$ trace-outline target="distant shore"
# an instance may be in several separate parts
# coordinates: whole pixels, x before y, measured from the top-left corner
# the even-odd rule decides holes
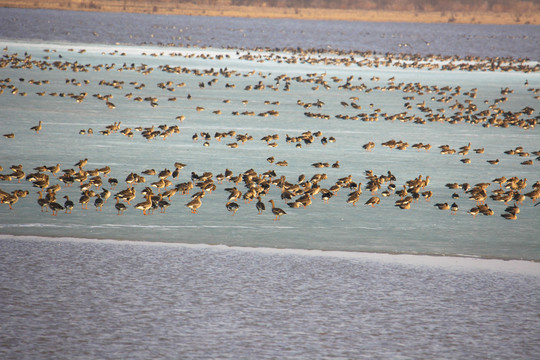
[[[309,20],[332,20],[374,22],[403,22],[436,23],[487,24],[512,25],[523,24],[540,25],[540,13],[536,12],[519,14],[510,12],[443,12],[439,11],[433,12],[361,10],[340,9],[300,8],[262,7],[244,6],[227,6],[219,5],[212,7],[187,3],[160,2],[154,3],[131,0],[94,0],[89,3],[78,0],[53,0],[46,2],[37,2],[33,0],[0,0],[0,7],[29,8],[42,8],[60,10],[89,11],[98,12],[120,12],[158,14],[198,16],[218,16],[256,18],[285,18]]]

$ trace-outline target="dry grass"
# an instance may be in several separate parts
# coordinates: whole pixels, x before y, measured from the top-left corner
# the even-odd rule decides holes
[[[285,18],[323,20],[366,21],[383,22],[457,23],[492,24],[540,24],[540,13],[532,12],[523,14],[491,12],[470,12],[466,13],[454,12],[407,12],[363,10],[320,9],[308,8],[285,8],[230,6],[219,5],[212,7],[190,4],[164,1],[156,3],[133,0],[95,0],[91,1],[77,0],[52,0],[45,2],[34,0],[0,0],[0,7],[37,8],[43,8],[65,10],[144,13],[155,14],[160,14],[202,16],[219,16],[261,18]]]

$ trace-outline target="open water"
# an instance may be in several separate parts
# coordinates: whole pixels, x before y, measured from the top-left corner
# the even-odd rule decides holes
[[[320,183],[327,188],[346,175],[366,185],[365,170],[380,175],[392,171],[398,187],[420,175],[430,177],[431,201],[421,199],[405,211],[394,206],[395,194],[373,208],[364,204],[372,195],[365,189],[356,207],[346,203],[348,189],[341,189],[326,205],[318,195],[306,209],[289,209],[274,186],[266,196],[288,213],[276,222],[269,210],[258,216],[254,203],[237,202],[241,206],[234,217],[226,209],[228,181],[206,196],[197,215],[185,207],[190,195],[174,195],[166,212],[145,216],[131,204],[122,216],[117,216],[112,196],[99,213],[90,202],[88,211],[80,209],[78,185],[58,191],[58,199],[67,194],[77,203],[71,214],[40,212],[35,187],[28,181],[1,181],[2,191],[29,190],[10,210],[4,203],[0,208],[1,352],[3,358],[381,358],[530,358],[539,352],[540,242],[537,237],[539,208],[527,197],[515,222],[501,217],[507,204],[487,200],[495,215],[472,217],[467,211],[476,204],[461,190],[448,189],[445,184],[490,182],[499,176],[528,178],[527,193],[538,179],[538,160],[528,167],[521,164],[524,158],[503,152],[520,146],[530,153],[540,150],[537,129],[484,127],[467,123],[413,122],[342,120],[335,115],[372,114],[376,108],[389,115],[403,111],[406,92],[381,90],[392,82],[463,89],[455,99],[465,103],[465,92],[477,89],[475,103],[483,110],[508,87],[513,90],[501,106],[506,112],[539,107],[532,89],[540,87],[538,74],[521,72],[449,71],[391,67],[363,67],[289,61],[292,53],[273,51],[283,59],[264,60],[272,53],[251,48],[308,48],[473,56],[513,56],[538,61],[538,27],[386,24],[183,17],[3,9],[0,13],[0,35],[4,56],[85,65],[89,72],[64,71],[55,66],[25,68],[9,66],[0,69],[0,78],[18,89],[6,88],[0,98],[0,133],[15,133],[14,139],[0,139],[2,174],[8,174],[12,164],[22,164],[27,174],[40,165],[74,168],[77,161],[88,157],[87,170],[107,166],[120,183],[114,193],[126,187],[126,175],[148,169],[173,169],[175,161],[187,164],[174,183],[189,181],[192,173],[232,171],[236,175],[252,168],[259,173],[271,170],[293,182],[301,174],[327,173],[328,179]],[[180,133],[147,142],[137,131],[132,139],[117,133],[101,135],[107,126],[119,121],[123,127],[179,126]],[[226,146],[235,139],[192,141],[193,133],[234,131],[254,137],[235,149]],[[284,139],[309,130],[337,140],[324,146],[320,141],[298,148]],[[329,90],[311,83],[291,82],[289,91],[274,79],[282,74],[307,78],[312,74],[325,74]],[[446,143],[456,149],[469,143],[486,152],[468,154],[472,164],[462,164],[460,155],[441,155],[437,147]],[[433,144],[431,151],[390,149],[380,146],[390,139]],[[414,95],[413,105],[422,102],[450,113],[452,103],[437,102],[443,95],[433,92]],[[329,120],[306,117],[296,101],[326,103],[317,111],[330,115]],[[364,84],[371,92],[339,89],[350,75],[353,86]],[[457,215],[434,208],[435,203],[458,203]],[[195,74],[210,69],[236,71],[232,77]],[[260,113],[276,109],[280,116],[232,115],[232,111]],[[340,161],[340,168],[315,169],[311,163]],[[161,70],[166,64],[193,70],[175,75]],[[92,94],[112,94],[113,111]],[[261,137],[278,133],[277,147],[268,147]],[[156,98],[158,106],[132,100],[135,96]],[[289,162],[285,168],[267,162],[269,156]],[[140,191],[158,178],[147,175],[147,183],[136,185],[140,202]],[[80,104],[68,94],[89,93]],[[37,134],[29,129],[42,119],[44,128]],[[154,68],[146,76],[128,67]],[[175,92],[156,86],[172,80]],[[370,153],[361,148],[370,140],[377,145]],[[361,104],[362,111],[343,106],[341,102]],[[263,82],[264,90],[243,90]],[[122,89],[106,84],[123,80]],[[39,87],[28,80],[49,80]],[[92,127],[93,136],[78,133]],[[486,163],[499,157],[499,165]]]

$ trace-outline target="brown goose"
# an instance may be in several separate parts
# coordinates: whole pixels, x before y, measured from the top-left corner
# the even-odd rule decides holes
[[[450,205],[447,203],[438,203],[434,205],[436,207],[441,210],[448,210],[450,209]]]
[[[61,211],[65,209],[62,205],[55,201],[54,197],[50,200],[49,205],[49,207],[52,211],[52,216],[56,216],[58,215],[58,211]]]
[[[82,206],[83,209],[88,209],[87,207],[89,202],[91,198],[89,195],[89,191],[85,191],[81,197],[80,196],[79,202]]]
[[[191,209],[191,211],[193,214],[197,213],[198,208],[202,205],[202,198],[204,195],[204,193],[203,193],[199,196],[194,197],[194,199],[186,204],[187,207]]]
[[[118,212],[117,215],[122,215],[123,213],[127,208],[125,205],[119,202],[120,200],[119,196],[115,196],[116,202],[115,207]]]
[[[152,206],[152,201],[151,197],[152,195],[151,193],[147,193],[146,198],[146,200],[137,204],[134,206],[135,208],[143,211],[143,215],[147,215],[146,211],[150,209]]]
[[[505,213],[501,214],[501,216],[502,217],[508,220],[517,220],[517,214],[513,213]]]
[[[159,198],[158,203],[157,203],[160,209],[160,213],[165,213],[166,210],[171,204],[167,201],[163,199],[163,195],[161,194],[159,194]]]
[[[472,208],[467,212],[473,216],[474,219],[477,216],[480,211],[481,210],[477,207],[474,207]]]
[[[375,207],[375,205],[380,203],[380,198],[376,196],[372,196],[368,201],[366,201],[365,205],[372,205],[370,206]]]
[[[96,207],[96,211],[102,211],[102,208],[104,204],[104,200],[101,198],[100,194],[97,194],[97,196],[94,202],[94,206]]]
[[[1,202],[9,205],[10,210],[12,210],[12,205],[16,203],[19,199],[19,196],[17,195],[17,191],[14,191],[14,192],[10,194],[8,193],[3,197],[2,198]]]
[[[272,213],[276,216],[274,220],[274,221],[279,220],[280,220],[281,216],[287,214],[285,211],[280,208],[275,207],[275,205],[274,200],[269,200],[272,206]]]
[[[74,206],[74,202],[69,199],[69,195],[68,197],[67,195],[63,197],[67,200],[64,203],[65,213],[71,213]]]
[[[239,208],[239,207],[238,203],[230,201],[229,200],[226,204],[226,207],[229,212],[232,212],[232,216],[234,216],[236,212]]]
[[[79,161],[75,164],[74,165],[74,166],[78,166],[81,169],[87,164],[88,160],[87,158],[84,159]]]
[[[258,200],[256,204],[256,209],[257,207],[258,213],[259,215],[263,213],[266,209],[266,208],[259,195],[257,198]]]
[[[42,121],[40,120],[38,124],[38,125],[31,127],[30,129],[36,132],[36,133],[40,133],[39,132],[42,128]]]
[[[347,203],[352,203],[354,207],[356,204],[359,200],[360,196],[360,192],[359,191],[355,191],[351,193],[350,193],[347,200]]]
[[[48,212],[48,206],[49,202],[48,199],[43,198],[43,194],[42,191],[37,192],[39,196],[39,197],[37,201],[41,208],[42,213],[44,210]]]

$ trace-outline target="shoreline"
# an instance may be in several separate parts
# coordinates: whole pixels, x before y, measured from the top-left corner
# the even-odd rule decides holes
[[[220,5],[210,8],[194,4],[160,3],[154,5],[132,1],[110,0],[112,1],[98,0],[91,1],[90,6],[85,4],[76,5],[77,1],[70,1],[54,0],[44,4],[26,0],[21,0],[15,4],[8,0],[0,0],[0,8],[18,8],[100,12],[119,12],[161,15],[173,15],[223,17],[263,18],[278,19],[315,20],[365,22],[391,22],[424,23],[481,24],[506,25],[540,25],[540,13],[535,12],[523,14],[496,12],[486,12],[480,11],[466,12],[432,11],[428,12],[404,11],[391,11],[348,9],[289,8],[271,7],[237,6],[226,6]]]
[[[233,251],[262,254],[277,255],[293,255],[315,257],[333,257],[385,263],[393,263],[412,266],[423,266],[469,270],[485,270],[517,273],[525,275],[540,276],[540,261],[531,259],[521,259],[489,257],[461,254],[441,254],[371,251],[330,250],[272,247],[234,246],[236,245],[201,243],[193,243],[121,239],[58,236],[0,234],[0,242],[12,238],[27,241],[46,241],[92,243],[122,245],[176,247],[194,249],[205,249],[215,251]]]

